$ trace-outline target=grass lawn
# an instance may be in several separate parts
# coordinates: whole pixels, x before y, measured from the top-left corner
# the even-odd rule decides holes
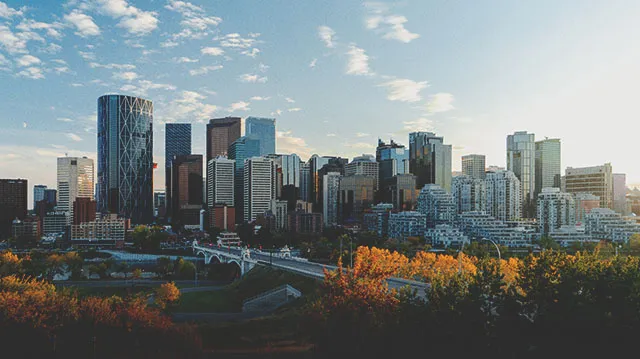
[[[147,286],[111,286],[107,287],[66,287],[72,291],[77,291],[79,298],[90,296],[109,297],[116,295],[123,298],[129,296],[134,295],[140,293],[149,293],[153,291],[155,287]]]
[[[179,307],[174,312],[197,313],[219,313],[240,312],[242,308],[237,306],[237,304],[229,294],[228,290],[214,290],[210,291],[186,293],[181,295]]]

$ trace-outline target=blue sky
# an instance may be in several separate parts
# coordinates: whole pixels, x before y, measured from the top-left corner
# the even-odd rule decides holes
[[[640,170],[633,145],[640,127],[637,85],[640,81],[640,1],[429,1],[365,2],[355,1],[231,0],[217,1],[133,0],[3,1],[0,6],[0,177],[20,177],[55,187],[56,157],[66,154],[96,157],[96,100],[106,92],[137,95],[154,101],[154,162],[164,163],[164,122],[189,122],[193,124],[193,153],[204,153],[205,122],[213,116],[265,116],[277,118],[277,151],[298,153],[304,160],[311,154],[353,156],[374,151],[378,137],[408,144],[408,131],[433,130],[454,146],[453,169],[459,169],[461,154],[485,153],[488,164],[505,166],[506,135],[520,129],[536,133],[536,138],[562,138],[563,168],[612,163],[615,172],[627,173],[628,183],[640,183]],[[164,174],[159,166],[155,188],[162,188]]]

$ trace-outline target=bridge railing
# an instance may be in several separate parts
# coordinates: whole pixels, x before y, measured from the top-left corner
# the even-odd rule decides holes
[[[298,298],[303,295],[300,291],[293,287],[288,284],[285,284],[272,289],[249,298],[243,301],[243,304],[251,303],[251,302],[265,298],[272,295],[283,291],[287,292],[291,292],[294,296],[294,297]]]

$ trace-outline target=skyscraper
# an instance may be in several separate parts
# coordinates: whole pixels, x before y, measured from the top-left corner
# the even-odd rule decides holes
[[[485,166],[486,159],[484,155],[474,154],[471,154],[462,156],[462,173],[472,178],[479,179],[485,179]]]
[[[612,197],[613,205],[613,209],[617,212],[623,215],[628,215],[630,211],[630,208],[627,208],[626,193],[626,174],[615,173],[611,176],[613,176],[613,193]]]
[[[569,193],[589,193],[599,197],[600,201],[600,208],[606,208],[613,209],[613,178],[612,167],[610,163],[599,166],[577,168],[567,167],[565,173],[565,191]]]
[[[234,206],[235,199],[234,194],[235,161],[223,156],[219,156],[209,161],[207,167],[207,204],[209,208],[213,207],[217,204],[224,204],[228,206]]]
[[[520,182],[521,189],[522,215],[527,218],[535,218],[535,134],[524,131],[519,131],[507,136],[507,170],[513,172]]]
[[[171,169],[171,185],[172,191],[171,198],[172,202],[171,209],[171,216],[172,222],[181,225],[194,226],[199,224],[200,218],[200,211],[203,205],[203,155],[189,154],[191,155],[184,155],[174,156]]]
[[[337,172],[329,172],[323,176],[323,217],[325,226],[333,226],[338,224],[338,196],[340,188],[340,181],[341,175]]]
[[[271,118],[248,117],[245,122],[245,136],[255,138],[260,141],[260,156],[264,156],[276,153],[276,140],[275,119]]]
[[[352,161],[344,166],[344,176],[359,175],[363,175],[370,176],[375,178],[374,182],[374,186],[375,190],[378,190],[379,174],[379,163],[375,161],[373,156],[364,154],[361,156],[355,157]]]
[[[338,218],[339,223],[344,223],[346,224],[355,222],[362,223],[364,210],[370,208],[374,204],[375,182],[375,178],[371,176],[361,175],[352,175],[350,176],[345,176],[340,179],[339,205],[338,209],[339,213]]]
[[[11,234],[11,229],[12,221],[16,218],[21,220],[25,218],[27,214],[28,181],[25,179],[0,179],[0,238],[8,238]]]
[[[513,172],[509,171],[499,171],[495,172],[488,172],[485,179],[486,195],[486,213],[499,220],[503,221],[516,220],[521,218],[521,212],[522,208],[521,201],[521,193],[520,182]]]
[[[275,165],[272,160],[264,157],[252,157],[245,160],[244,173],[244,221],[249,222],[254,221],[257,217],[270,209],[271,205],[271,201],[275,199]]]
[[[418,188],[422,188],[426,184],[436,184],[450,192],[452,173],[451,161],[452,145],[444,145],[444,138],[431,132],[414,132],[410,134],[410,172],[417,176],[417,184]]]
[[[191,154],[191,141],[192,135],[191,124],[187,123],[167,123],[165,126],[165,186],[166,198],[168,206],[167,210],[170,214],[171,210],[170,206],[172,202],[170,197],[171,195],[171,163],[174,157],[175,156]]]
[[[67,213],[68,224],[70,224],[73,218],[74,204],[76,198],[83,198],[94,199],[94,164],[93,160],[86,157],[62,157],[57,159],[57,181],[58,195],[57,204],[58,210]]]
[[[236,220],[239,224],[244,218],[244,170],[245,160],[252,157],[259,156],[260,148],[260,140],[243,136],[234,141],[229,147],[228,152],[228,158],[235,161],[235,172],[234,179],[235,183],[234,190],[235,210]]]
[[[206,133],[207,161],[221,155],[227,155],[227,152],[231,144],[241,136],[241,118],[237,117],[227,117],[223,118],[211,119],[207,125]]]
[[[544,140],[535,142],[535,187],[536,195],[541,192],[543,188],[560,188],[561,184],[561,144],[560,139],[549,139],[545,138]]]
[[[35,210],[37,202],[41,201],[45,199],[45,191],[48,187],[45,185],[34,185],[33,190],[33,207]]]
[[[389,144],[386,143],[379,139],[378,142],[378,146],[376,149],[376,160],[379,164],[379,179],[381,182],[396,175],[409,173],[409,150],[406,149],[404,145],[398,144],[391,140]]]
[[[133,224],[145,224],[153,222],[153,105],[151,101],[135,97],[120,95],[105,95],[98,98],[98,188],[97,193],[98,211],[102,213],[114,213],[130,219]]]

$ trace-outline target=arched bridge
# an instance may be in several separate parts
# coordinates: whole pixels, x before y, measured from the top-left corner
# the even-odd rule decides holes
[[[318,279],[324,279],[324,269],[331,271],[336,270],[337,266],[325,265],[309,261],[303,258],[293,257],[285,246],[279,253],[263,252],[259,250],[250,250],[246,248],[232,247],[223,247],[212,244],[201,245],[194,241],[193,246],[194,253],[198,256],[204,256],[207,265],[214,258],[223,263],[230,263],[235,262],[240,268],[242,276],[256,265],[270,265],[288,271]],[[426,294],[427,284],[423,282],[398,278],[388,278],[387,282],[390,289],[399,289],[408,286],[412,289],[416,290],[418,296],[424,298]]]

